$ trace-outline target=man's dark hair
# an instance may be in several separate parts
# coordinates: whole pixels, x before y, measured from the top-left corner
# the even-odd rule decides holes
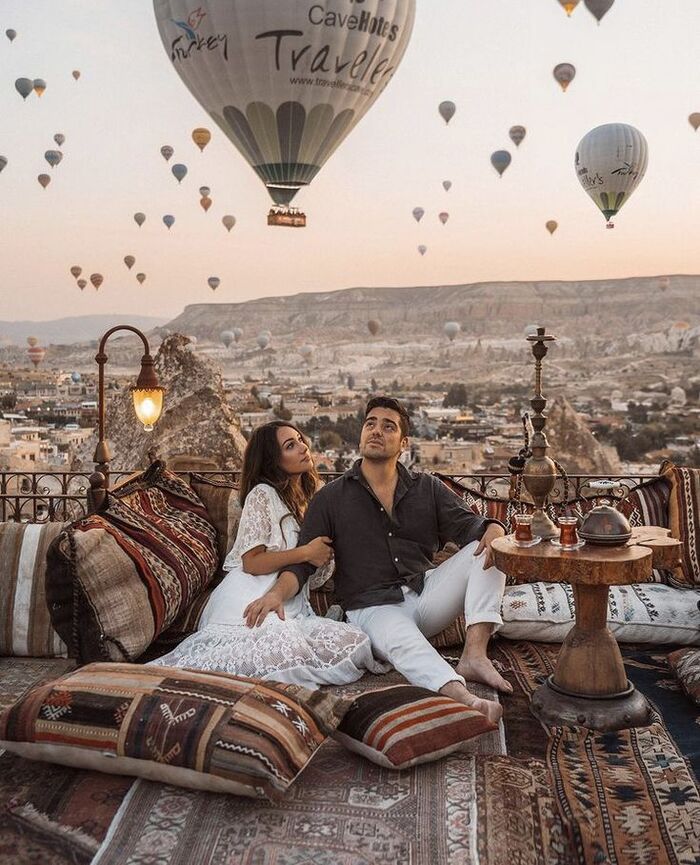
[[[392,410],[398,413],[400,418],[399,422],[402,436],[406,437],[409,435],[410,419],[409,415],[405,407],[401,402],[394,398],[385,396],[376,396],[369,400],[366,406],[365,413],[365,420],[374,408],[382,408]]]

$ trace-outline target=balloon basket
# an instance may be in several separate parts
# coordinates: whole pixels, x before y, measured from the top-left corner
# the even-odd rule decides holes
[[[267,215],[267,222],[268,226],[299,227],[306,227],[306,214],[296,209],[280,209],[272,208]]]
[[[613,229],[615,228],[615,224],[611,222],[607,222],[606,224],[606,228],[609,229]]]

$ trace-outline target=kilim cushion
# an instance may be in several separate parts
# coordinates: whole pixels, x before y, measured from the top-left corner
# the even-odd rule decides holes
[[[217,529],[219,561],[221,565],[234,544],[236,537],[242,510],[239,498],[239,487],[230,480],[214,478],[194,473],[190,477],[190,485],[205,505],[211,521]]]
[[[218,559],[215,530],[200,499],[185,482],[155,463],[138,479],[121,488],[117,496],[110,495],[107,509],[74,522],[49,550],[50,566],[47,573],[47,595],[55,628],[69,646],[70,654],[84,663],[96,660],[132,661],[139,657],[154,639],[183,614],[211,581],[217,571]]]
[[[255,797],[280,798],[340,721],[350,701],[319,690],[313,691],[294,685],[264,682],[231,675],[165,667],[107,663],[95,663],[33,688],[0,715],[0,747],[30,759],[44,760],[73,767],[134,776],[190,788]]]
[[[688,697],[700,707],[700,649],[682,649],[671,653],[668,658],[669,664],[674,671]]]
[[[700,585],[700,469],[674,466],[671,462],[665,462],[661,468],[661,474],[671,482],[671,489],[669,501],[669,521],[668,526],[671,530],[671,535],[682,542],[681,553],[681,565],[671,573],[670,584],[678,586]]]
[[[633,487],[622,501],[616,506],[619,511],[625,515],[633,528],[644,526],[652,526],[669,527],[669,504],[671,489],[671,481],[665,477],[660,477]],[[665,570],[653,569],[653,582],[669,583],[672,575]]]
[[[465,741],[486,732],[498,729],[483,714],[457,701],[424,688],[401,685],[364,693],[357,697],[347,711],[333,737],[348,749],[383,767],[401,769],[436,760],[459,749]]]
[[[68,524],[60,523],[35,524],[4,522],[0,524],[0,656],[66,657],[66,646],[52,625],[46,599],[45,582],[47,548]]]

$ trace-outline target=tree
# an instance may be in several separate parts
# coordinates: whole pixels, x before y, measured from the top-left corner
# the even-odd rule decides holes
[[[347,377],[347,385],[348,389],[353,390],[355,386],[355,379],[353,375],[349,374]]]
[[[337,450],[341,448],[343,444],[342,439],[338,433],[333,430],[323,430],[319,436],[319,446],[322,450],[333,449]]]
[[[464,384],[455,384],[450,385],[450,386],[443,400],[443,407],[461,407],[466,406],[468,399],[466,387]]]
[[[378,383],[374,377],[372,377],[371,380],[370,386],[372,394],[373,393],[377,393],[379,389],[379,387]]]

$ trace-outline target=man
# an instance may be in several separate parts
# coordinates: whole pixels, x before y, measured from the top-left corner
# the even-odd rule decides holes
[[[474,707],[496,721],[503,712],[499,703],[480,699],[467,690],[465,680],[479,681],[505,693],[513,691],[487,657],[486,649],[494,626],[502,623],[500,610],[506,577],[492,565],[491,540],[506,533],[501,523],[475,515],[433,475],[412,473],[399,463],[400,454],[408,447],[409,417],[404,405],[390,397],[375,397],[368,402],[360,440],[360,459],[342,477],[322,488],[311,501],[301,529],[299,545],[322,535],[331,538],[335,556],[335,591],[349,621],[369,635],[375,655],[389,662],[412,684],[432,689]],[[248,625],[260,624],[272,609],[283,618],[283,601],[299,591],[314,570],[314,565],[304,563],[284,569],[274,587],[248,609]],[[462,611],[466,615],[467,633],[465,646],[456,670],[431,646],[427,639],[447,627]],[[450,540],[461,550],[436,568],[431,561],[435,552]]]

